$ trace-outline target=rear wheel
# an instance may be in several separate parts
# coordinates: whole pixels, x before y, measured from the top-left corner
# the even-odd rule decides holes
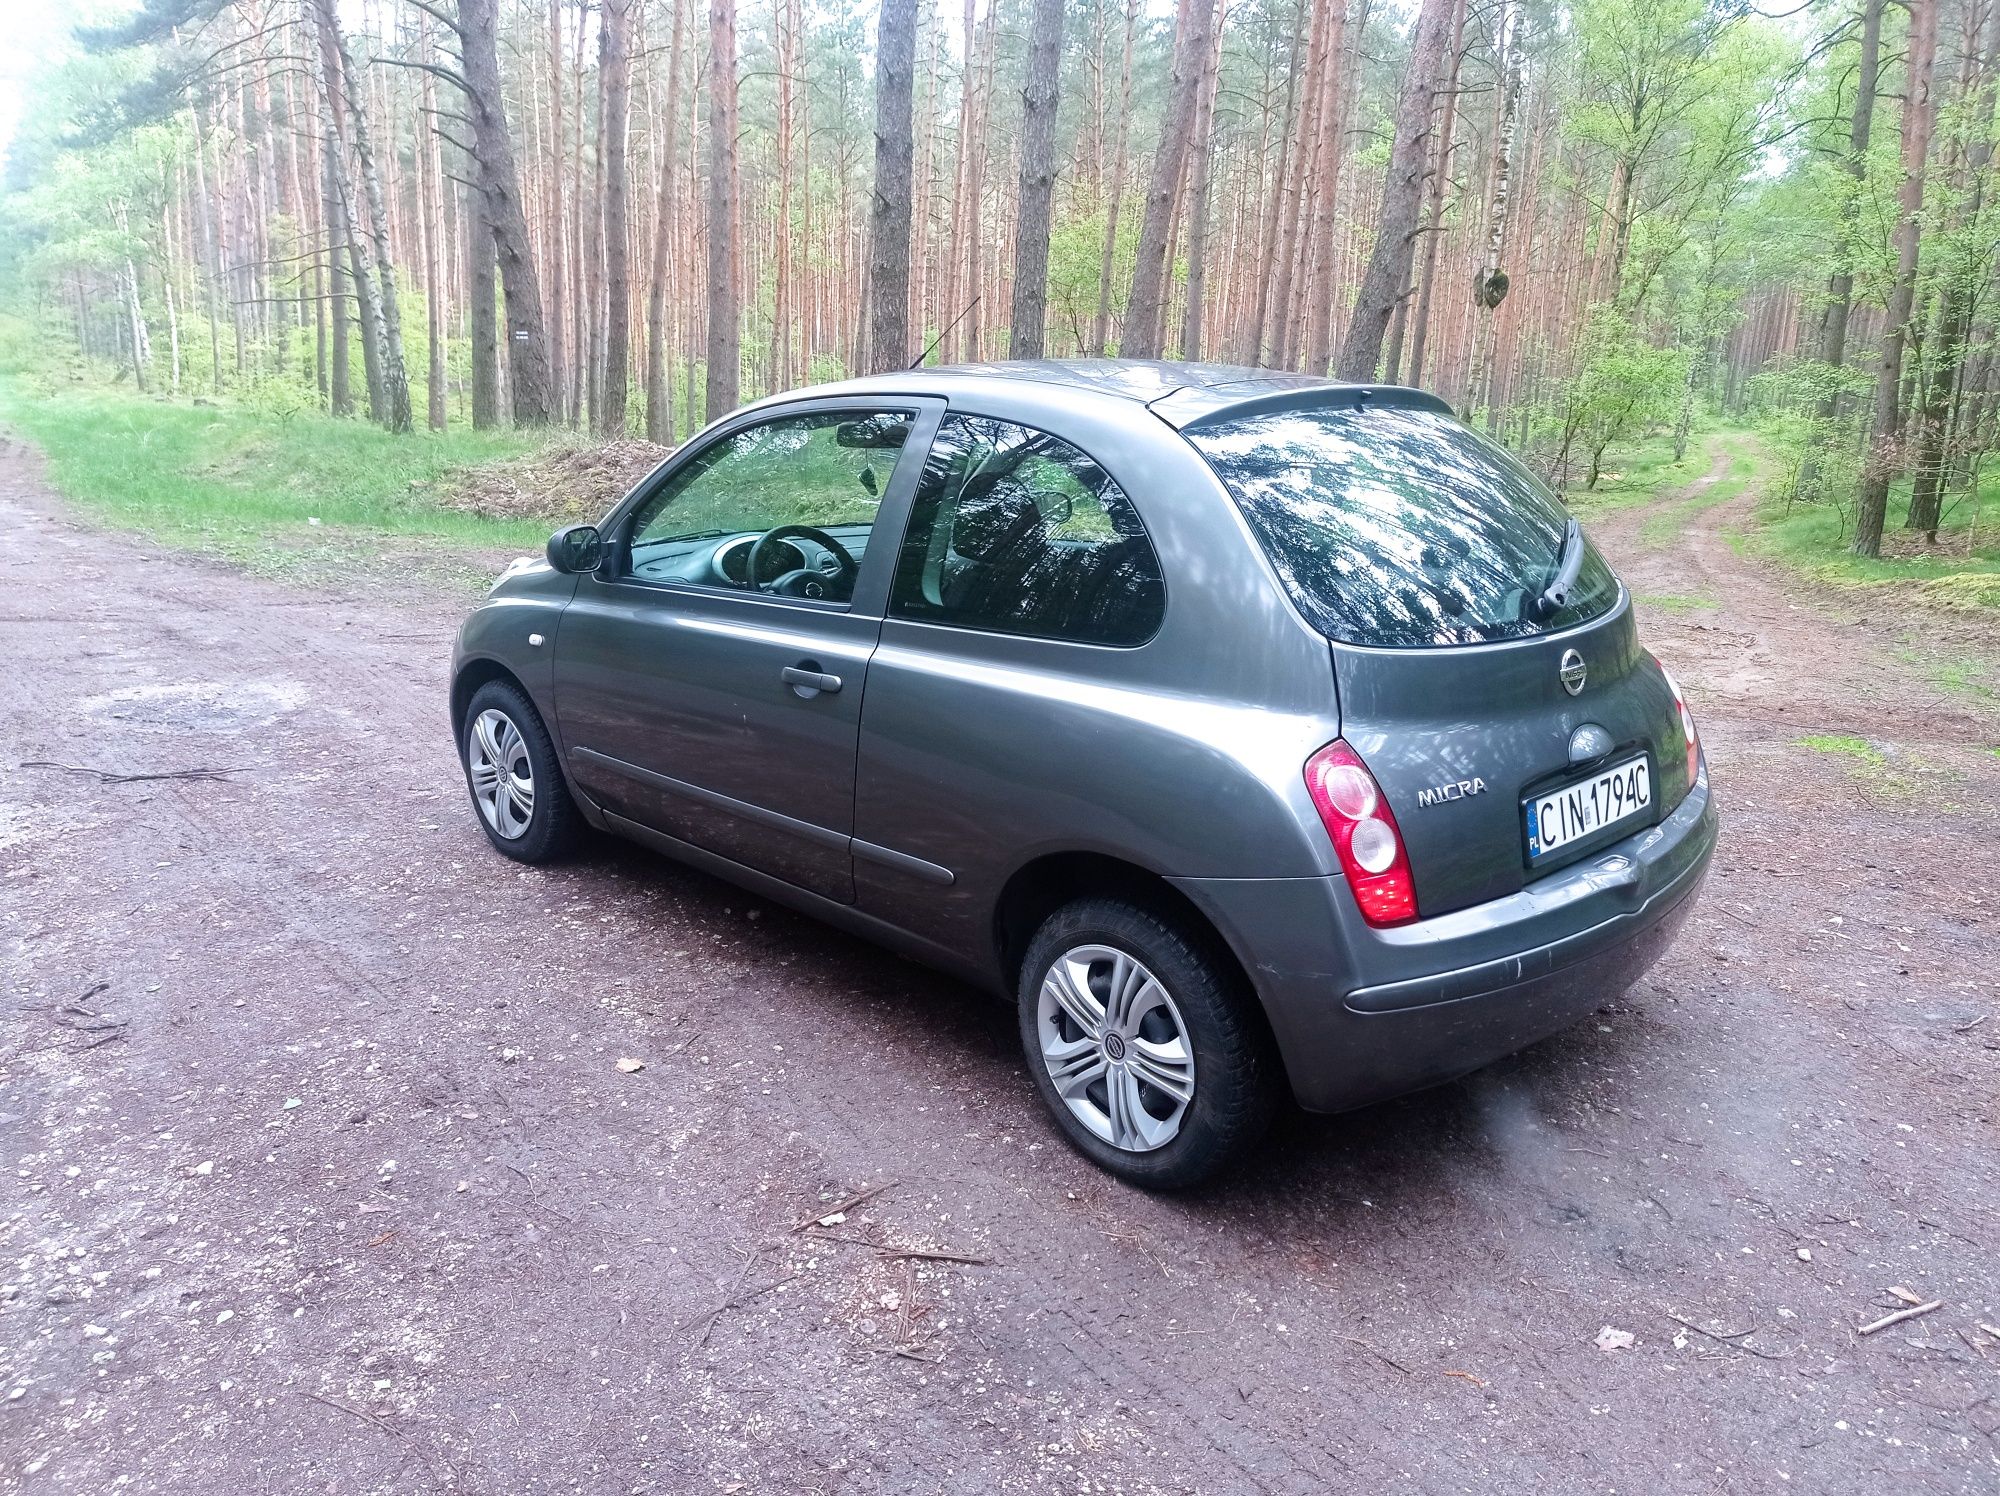
[[[1278,1105],[1277,1062],[1251,995],[1209,938],[1169,917],[1121,900],[1085,899],[1060,908],[1040,928],[1023,963],[1018,999],[1022,1041],[1033,1080],[1070,1143],[1109,1171],[1145,1188],[1170,1189],[1195,1185],[1235,1162],[1262,1136]]]
[[[580,818],[562,775],[550,736],[531,703],[513,683],[495,680],[479,688],[467,706],[460,746],[467,784],[481,826],[496,849],[514,860],[535,864],[557,858],[572,849]]]

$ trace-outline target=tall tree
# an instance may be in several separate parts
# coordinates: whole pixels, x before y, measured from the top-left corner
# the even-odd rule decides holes
[[[1374,244],[1334,369],[1340,379],[1365,382],[1374,379],[1391,316],[1410,276],[1437,81],[1450,30],[1455,0],[1423,0],[1394,118],[1394,134],[1381,196]]]
[[[741,316],[737,237],[738,186],[736,22],[734,0],[710,0],[710,66],[707,199],[708,261],[707,294],[708,318],[705,420],[714,421],[735,408],[740,402],[740,357]]]
[[[555,412],[548,337],[509,124],[507,120],[498,61],[497,0],[460,0],[457,24],[465,73],[457,80],[467,93],[473,127],[473,152],[508,313],[508,368],[514,424],[536,427],[552,421]]]
[[[1978,7],[1967,5],[1956,127],[1953,140],[1952,207],[1939,238],[1939,248],[1949,259],[1940,267],[1935,323],[1912,444],[1913,487],[1905,526],[1934,540],[1941,522],[1947,463],[1947,440],[1977,303],[1995,278],[1994,251],[2000,236],[1982,226],[1994,154],[1995,93],[2000,87],[2000,2],[1986,0],[1986,37],[1982,51],[1974,33]],[[1960,243],[1969,231],[1972,244]]]
[[[1898,193],[1898,214],[1892,237],[1898,259],[1881,338],[1867,454],[1857,510],[1853,551],[1866,558],[1879,555],[1890,482],[1896,466],[1904,353],[1914,315],[1927,160],[1935,118],[1932,79],[1937,33],[1937,0],[1908,0],[1910,20],[1901,130],[1901,180]]]
[[[374,292],[371,329],[378,366],[382,406],[380,417],[392,431],[403,433],[412,430],[413,418],[401,330],[400,307],[380,170],[373,149],[365,92],[356,79],[352,58],[334,10],[334,0],[314,0],[313,13],[320,36],[336,147],[351,146],[366,197],[368,225],[365,238],[355,237],[355,254],[367,256]]]
[[[648,278],[646,369],[646,435],[651,442],[670,443],[676,435],[672,399],[673,374],[669,365],[668,328],[673,314],[668,308],[669,274],[675,223],[679,156],[678,134],[685,16],[691,0],[674,0],[674,14],[668,52],[662,136],[659,147],[659,180],[655,229]]]
[[[1064,0],[1035,0],[1023,103],[1010,351],[1015,358],[1033,359],[1043,357],[1047,315],[1047,276],[1056,167],[1055,148],[1059,96],[1059,66],[1063,43]]]
[[[1089,352],[1102,357],[1108,346],[1111,301],[1117,253],[1117,231],[1125,185],[1130,135],[1135,35],[1142,0],[1125,0],[1121,74],[1110,185],[1105,197],[1105,229],[1099,273],[1097,301]]]
[[[1147,193],[1121,341],[1122,356],[1155,359],[1162,349],[1164,312],[1170,287],[1168,257],[1175,205],[1192,135],[1201,79],[1206,66],[1215,0],[1181,0],[1176,25],[1172,70],[1168,85],[1168,109]]]
[[[630,91],[632,0],[600,0],[600,75],[603,97],[601,125],[604,164],[603,225],[605,248],[605,338],[597,430],[606,436],[622,436],[626,428],[630,355],[630,304],[628,142]]]
[[[864,370],[880,373],[905,367],[912,357],[909,317],[913,139],[912,128],[914,67],[917,27],[917,0],[883,0],[879,15],[874,173],[869,229],[869,289]]]

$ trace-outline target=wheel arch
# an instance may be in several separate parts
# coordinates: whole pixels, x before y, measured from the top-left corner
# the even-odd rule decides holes
[[[462,739],[465,727],[465,714],[473,695],[482,687],[494,681],[503,681],[521,692],[531,705],[537,705],[533,694],[513,671],[497,660],[487,657],[474,657],[463,662],[453,679],[450,692],[450,712],[454,742]]]
[[[1133,862],[1106,853],[1074,851],[1046,854],[1030,861],[1010,875],[995,903],[993,929],[995,957],[1010,999],[1018,988],[1021,965],[1037,930],[1050,914],[1076,899],[1096,897],[1121,899],[1175,920],[1210,951],[1251,997],[1268,1033],[1269,1023],[1250,970],[1216,922],[1191,898],[1162,875]]]

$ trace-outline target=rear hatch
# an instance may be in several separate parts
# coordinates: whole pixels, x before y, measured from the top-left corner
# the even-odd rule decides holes
[[[1419,916],[1428,917],[1501,896],[1660,820],[1690,788],[1685,748],[1669,683],[1640,645],[1624,590],[1557,498],[1506,452],[1474,434],[1429,397],[1322,389],[1217,412],[1183,429],[1230,491],[1302,615],[1329,639],[1344,738],[1367,763],[1393,810],[1410,860]]]

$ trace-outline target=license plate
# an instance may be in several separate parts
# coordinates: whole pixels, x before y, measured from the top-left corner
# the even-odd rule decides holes
[[[1637,757],[1608,768],[1583,781],[1546,791],[1524,801],[1529,859],[1532,863],[1617,823],[1640,816],[1650,808],[1652,802],[1649,763],[1644,757]]]

